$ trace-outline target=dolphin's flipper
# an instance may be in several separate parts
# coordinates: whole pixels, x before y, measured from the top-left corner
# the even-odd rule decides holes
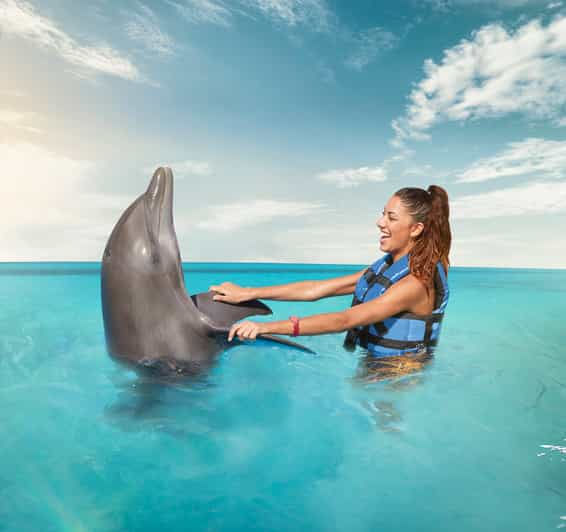
[[[199,311],[210,319],[217,328],[229,328],[236,322],[253,315],[267,315],[272,314],[271,309],[263,303],[257,300],[252,300],[237,304],[227,303],[213,300],[214,292],[210,291],[190,296],[193,302]]]
[[[265,341],[269,343],[275,343],[283,345],[308,353],[313,354],[317,354],[316,352],[296,342],[280,337],[276,335],[266,334],[262,334],[257,336],[256,341]],[[246,343],[246,341],[240,340],[235,336],[233,342],[236,346],[242,343]],[[216,330],[215,332],[218,334],[223,334],[227,336],[230,329],[225,329],[224,331]]]
[[[190,296],[198,310],[209,318],[214,325],[215,334],[228,334],[231,326],[238,321],[253,315],[265,315],[272,314],[271,309],[263,303],[257,300],[252,300],[237,304],[232,304],[213,300],[214,292],[209,291]],[[308,348],[298,343],[277,336],[266,334],[268,335],[261,335],[257,338],[268,341],[281,344],[298,349],[302,351],[314,354],[315,352]]]
[[[296,342],[283,338],[273,335],[267,334],[257,336],[258,340],[266,340],[268,341],[282,344],[299,350],[305,352],[312,354],[316,354],[316,352],[307,347],[304,346]]]

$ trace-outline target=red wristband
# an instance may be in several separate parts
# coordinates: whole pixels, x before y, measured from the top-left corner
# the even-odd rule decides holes
[[[290,316],[289,319],[292,323],[293,327],[292,336],[298,336],[299,334],[299,318],[295,316]]]

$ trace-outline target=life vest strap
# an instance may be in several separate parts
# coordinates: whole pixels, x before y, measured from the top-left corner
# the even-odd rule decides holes
[[[393,283],[389,278],[384,275],[380,273],[380,274],[376,275],[371,285],[372,286],[376,284],[380,284],[382,286],[386,289],[387,289],[391,287]]]
[[[354,350],[356,341],[363,347],[367,349],[369,343],[395,349],[407,349],[420,346],[435,346],[437,342],[431,340],[434,323],[441,323],[443,317],[443,313],[438,313],[427,316],[423,316],[408,312],[402,312],[395,316],[397,318],[416,320],[425,322],[425,331],[423,340],[416,341],[394,340],[383,337],[388,333],[388,329],[384,322],[379,322],[372,324],[378,334],[374,335],[369,330],[370,326],[366,326],[360,329],[352,329],[348,331],[344,343],[344,347],[349,350]]]
[[[443,313],[438,313],[425,316],[420,315],[409,312],[401,312],[394,316],[394,318],[399,318],[425,322],[425,340],[430,339],[430,335],[432,334],[432,325],[435,323],[440,323],[443,318]],[[388,328],[384,322],[384,321],[372,324],[378,333],[379,336],[384,336],[388,332]]]
[[[360,332],[359,341],[361,346],[367,349],[369,344],[372,344],[388,348],[401,350],[406,349],[432,347],[437,346],[437,340],[430,340],[426,341],[424,340],[418,341],[396,340],[385,338],[371,334],[368,330]]]
[[[363,275],[367,284],[366,292],[372,288],[375,284],[379,284],[386,290],[392,286],[393,282],[381,272],[387,268],[388,262],[384,262],[384,263],[380,269],[377,273],[369,268],[366,271]],[[352,301],[351,306],[356,306],[363,302],[363,300],[358,299],[354,293]]]

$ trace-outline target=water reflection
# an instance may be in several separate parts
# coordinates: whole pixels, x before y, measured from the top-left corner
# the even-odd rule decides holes
[[[393,392],[397,392],[412,389],[424,382],[423,372],[432,362],[433,357],[432,353],[422,353],[415,355],[411,355],[380,357],[376,357],[366,354],[360,360],[354,382],[363,386],[383,383],[385,390]],[[363,402],[364,408],[370,412],[380,430],[394,433],[401,432],[400,424],[403,420],[401,413],[392,400],[385,400],[368,401]]]
[[[114,383],[117,393],[113,401],[105,407],[104,414],[108,422],[126,432],[132,432],[148,430],[157,430],[178,437],[186,437],[190,431],[187,427],[186,417],[180,414],[202,410],[203,404],[203,393],[206,394],[206,390],[215,386],[209,380],[203,377],[172,381],[161,379],[151,379],[139,377],[135,380],[115,380]]]

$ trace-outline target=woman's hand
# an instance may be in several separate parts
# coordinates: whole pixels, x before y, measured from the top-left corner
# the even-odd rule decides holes
[[[232,326],[229,332],[228,339],[229,342],[231,342],[235,335],[241,340],[255,340],[257,336],[261,334],[266,332],[265,323],[258,323],[250,321],[245,321],[243,322],[237,323]]]
[[[240,286],[230,282],[224,282],[219,285],[210,286],[208,290],[216,292],[212,300],[230,303],[239,303],[251,299],[248,294],[248,290]]]

